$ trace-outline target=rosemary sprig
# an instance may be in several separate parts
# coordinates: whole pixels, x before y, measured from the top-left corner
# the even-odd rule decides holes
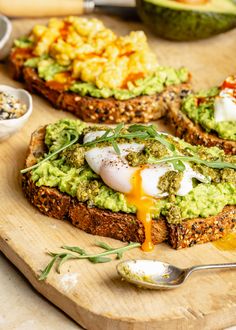
[[[24,169],[19,172],[22,174],[26,173],[29,171],[38,167],[43,163],[54,157],[56,155],[65,149],[72,145],[76,142],[77,142],[78,138],[79,138],[79,134],[75,131],[73,130],[72,132],[71,130],[65,132],[67,136],[67,140],[70,140],[67,143],[57,150],[48,155],[43,159],[37,163],[30,167]],[[74,137],[71,141],[71,138],[74,134]]]
[[[118,248],[114,248],[103,242],[96,241],[95,245],[105,250],[105,251],[100,253],[94,254],[89,254],[83,249],[79,247],[75,246],[62,246],[62,249],[66,250],[71,252],[54,253],[50,252],[48,253],[52,258],[48,264],[42,271],[39,277],[39,280],[45,280],[48,276],[52,268],[56,263],[56,271],[60,274],[60,268],[66,261],[75,259],[79,260],[86,259],[93,263],[103,263],[111,261],[113,259],[105,257],[108,255],[116,255],[116,259],[121,259],[125,251],[138,247],[142,244],[138,243],[134,243],[132,242],[124,246]]]

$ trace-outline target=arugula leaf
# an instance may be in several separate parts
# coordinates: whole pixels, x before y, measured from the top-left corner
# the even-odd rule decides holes
[[[174,160],[169,162],[172,163],[173,166],[176,171],[183,172],[185,169],[186,168],[184,164],[181,160]]]
[[[109,251],[113,250],[113,248],[107,244],[103,242],[97,241],[95,242],[96,246],[98,246],[104,249]],[[118,251],[120,252],[117,252],[117,257],[115,258],[120,259],[121,259],[123,255],[122,251]]]
[[[86,255],[86,251],[85,250],[80,248],[81,247],[75,247],[63,246],[60,248],[64,249],[77,253],[81,255]]]
[[[22,174],[26,173],[29,171],[38,167],[43,163],[54,157],[56,155],[61,152],[65,149],[77,142],[78,138],[79,138],[79,134],[75,131],[73,129],[72,133],[70,129],[69,131],[66,131],[65,134],[67,135],[67,139],[68,143],[67,143],[63,146],[57,150],[48,155],[43,159],[34,165],[30,167],[24,169],[19,172]],[[73,137],[75,138],[71,139],[73,135],[75,136]]]
[[[113,249],[112,247],[107,244],[103,242],[97,241],[95,241],[95,245],[104,249],[104,250],[108,250],[109,251]]]
[[[124,128],[124,123],[119,123],[121,124],[118,124],[114,130],[114,134],[117,135],[121,132],[120,131]]]
[[[115,140],[119,138],[130,139],[153,139],[158,141],[168,149],[172,154],[171,156],[160,159],[151,159],[150,157],[149,164],[158,164],[166,162],[172,163],[174,169],[182,173],[186,169],[184,162],[192,162],[198,164],[202,164],[211,168],[220,169],[227,168],[236,169],[236,165],[232,163],[221,161],[210,161],[204,160],[200,158],[196,155],[190,156],[184,156],[179,154],[176,149],[174,144],[168,141],[165,135],[157,132],[154,125],[147,125],[135,124],[128,127],[128,133],[122,133],[123,124],[119,124],[114,130],[110,130],[109,134],[105,134],[99,138],[93,141],[83,144],[86,146],[92,146],[97,144],[101,142],[110,142],[118,155],[120,152],[118,145]]]
[[[42,270],[41,274],[38,279],[41,281],[41,280],[45,280],[50,272],[54,264],[60,257],[58,254],[55,254],[55,255],[50,262],[44,269],[45,270]]]
[[[111,143],[115,151],[119,156],[120,154],[120,150],[118,145],[115,140],[112,140]]]
[[[57,273],[60,273],[60,269],[63,264],[67,261],[71,259],[75,259],[75,258],[72,254],[68,254],[67,253],[63,254],[59,257],[61,258],[60,262],[59,262],[57,267],[56,269]]]
[[[61,247],[65,250],[76,253],[76,254],[69,253],[65,252],[61,253],[56,253],[50,252],[48,253],[52,258],[48,265],[42,270],[38,280],[45,280],[48,276],[54,264],[58,261],[56,269],[57,272],[60,273],[60,268],[66,261],[75,259],[77,260],[86,259],[93,263],[103,263],[110,262],[112,259],[105,256],[109,255],[116,255],[116,259],[120,259],[125,251],[138,247],[142,244],[138,243],[130,243],[124,246],[117,248],[113,248],[105,243],[103,242],[96,242],[95,245],[101,247],[106,251],[100,253],[94,254],[89,254],[83,249],[79,247],[73,246],[72,247],[68,246]]]
[[[178,156],[165,157],[161,159],[151,159],[150,162],[152,164],[158,164],[162,163],[175,161],[179,160],[182,161],[193,162],[198,164],[202,164],[208,167],[216,169],[230,168],[236,170],[236,164],[231,163],[227,162],[220,161],[211,161],[203,160],[197,157],[191,156],[180,156],[182,155]]]
[[[110,262],[111,260],[111,258],[103,257],[101,257],[97,256],[99,257],[88,258],[89,261],[93,263],[103,263]]]

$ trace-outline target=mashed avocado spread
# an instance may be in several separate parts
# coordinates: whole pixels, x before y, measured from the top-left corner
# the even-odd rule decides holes
[[[58,150],[69,142],[71,136],[78,134],[78,141],[62,151],[49,160],[44,162],[32,171],[32,180],[39,186],[57,187],[61,191],[75,197],[80,201],[86,203],[90,207],[95,206],[99,208],[106,209],[116,212],[135,213],[137,209],[128,203],[124,194],[113,190],[105,184],[101,179],[88,165],[84,157],[84,154],[87,147],[83,145],[83,138],[84,134],[92,130],[101,130],[95,126],[90,127],[78,120],[73,120],[65,119],[47,126],[45,138],[45,144],[47,145],[49,154]],[[207,177],[212,179],[207,183],[202,183],[194,179],[193,189],[186,196],[177,196],[175,193],[179,186],[179,179],[183,173],[170,171],[165,174],[161,179],[158,187],[170,194],[166,197],[157,199],[155,205],[153,212],[153,217],[157,218],[161,215],[165,216],[168,222],[173,223],[178,223],[185,219],[189,219],[197,217],[206,217],[218,214],[226,205],[232,205],[236,204],[236,170],[230,168],[218,169],[213,169],[201,164],[193,164],[192,166]],[[166,136],[167,143],[171,141],[175,147],[184,156],[197,155],[202,159],[207,159],[211,161],[218,159],[236,164],[236,156],[225,156],[223,151],[215,147],[211,148],[207,148],[200,146],[193,146],[183,141],[170,136]],[[149,159],[154,160],[169,154],[163,152],[163,145],[158,141],[150,141],[145,141],[145,146],[143,150],[135,155],[132,153],[127,155],[127,159],[132,167],[132,161],[135,160],[135,166],[147,163]]]
[[[113,97],[119,100],[124,100],[143,95],[152,95],[156,93],[161,93],[164,89],[166,87],[170,85],[177,85],[188,81],[189,74],[186,68],[175,69],[171,67],[165,67],[159,66],[155,73],[143,78],[127,84],[127,88],[119,89],[104,88],[99,88],[94,84],[90,82],[76,81],[69,85],[67,89],[80,95],[85,96],[87,95],[98,98],[104,98]],[[53,59],[47,56],[42,56],[41,58],[35,57],[27,60],[24,65],[29,67],[36,68],[40,78],[46,81],[53,81],[56,75],[63,72],[70,71],[70,67],[60,65]]]
[[[236,141],[236,123],[232,121],[225,121],[217,123],[214,118],[214,103],[215,97],[219,95],[220,89],[215,87],[207,91],[203,91],[196,94],[192,94],[187,96],[183,102],[182,108],[181,110],[194,122],[200,124],[206,132],[213,132],[217,134],[220,138],[229,140]]]

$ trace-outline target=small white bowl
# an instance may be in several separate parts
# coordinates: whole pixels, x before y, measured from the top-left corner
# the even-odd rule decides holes
[[[30,94],[26,91],[23,89],[19,89],[4,85],[0,85],[0,92],[4,92],[12,96],[21,101],[21,103],[25,104],[27,108],[27,109],[24,115],[18,118],[14,119],[8,119],[0,120],[0,141],[4,140],[22,128],[29,118],[32,112],[32,98]]]
[[[9,46],[10,38],[12,30],[12,25],[8,18],[2,15],[0,15],[0,60],[2,60],[7,54],[9,50]]]

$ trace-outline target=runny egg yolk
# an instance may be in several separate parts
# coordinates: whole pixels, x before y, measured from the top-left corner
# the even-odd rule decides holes
[[[236,250],[236,232],[233,232],[228,234],[222,238],[218,240],[213,242],[212,244],[217,248],[220,250],[228,251],[235,250]]]
[[[154,250],[154,244],[152,243],[152,239],[151,235],[152,231],[152,211],[154,207],[155,202],[154,198],[145,194],[142,187],[142,178],[141,173],[144,167],[142,167],[135,171],[131,179],[131,185],[132,187],[130,192],[126,194],[126,198],[128,203],[135,206],[137,209],[137,217],[142,223],[144,227],[145,236],[145,240],[141,247],[143,251],[148,252]]]

